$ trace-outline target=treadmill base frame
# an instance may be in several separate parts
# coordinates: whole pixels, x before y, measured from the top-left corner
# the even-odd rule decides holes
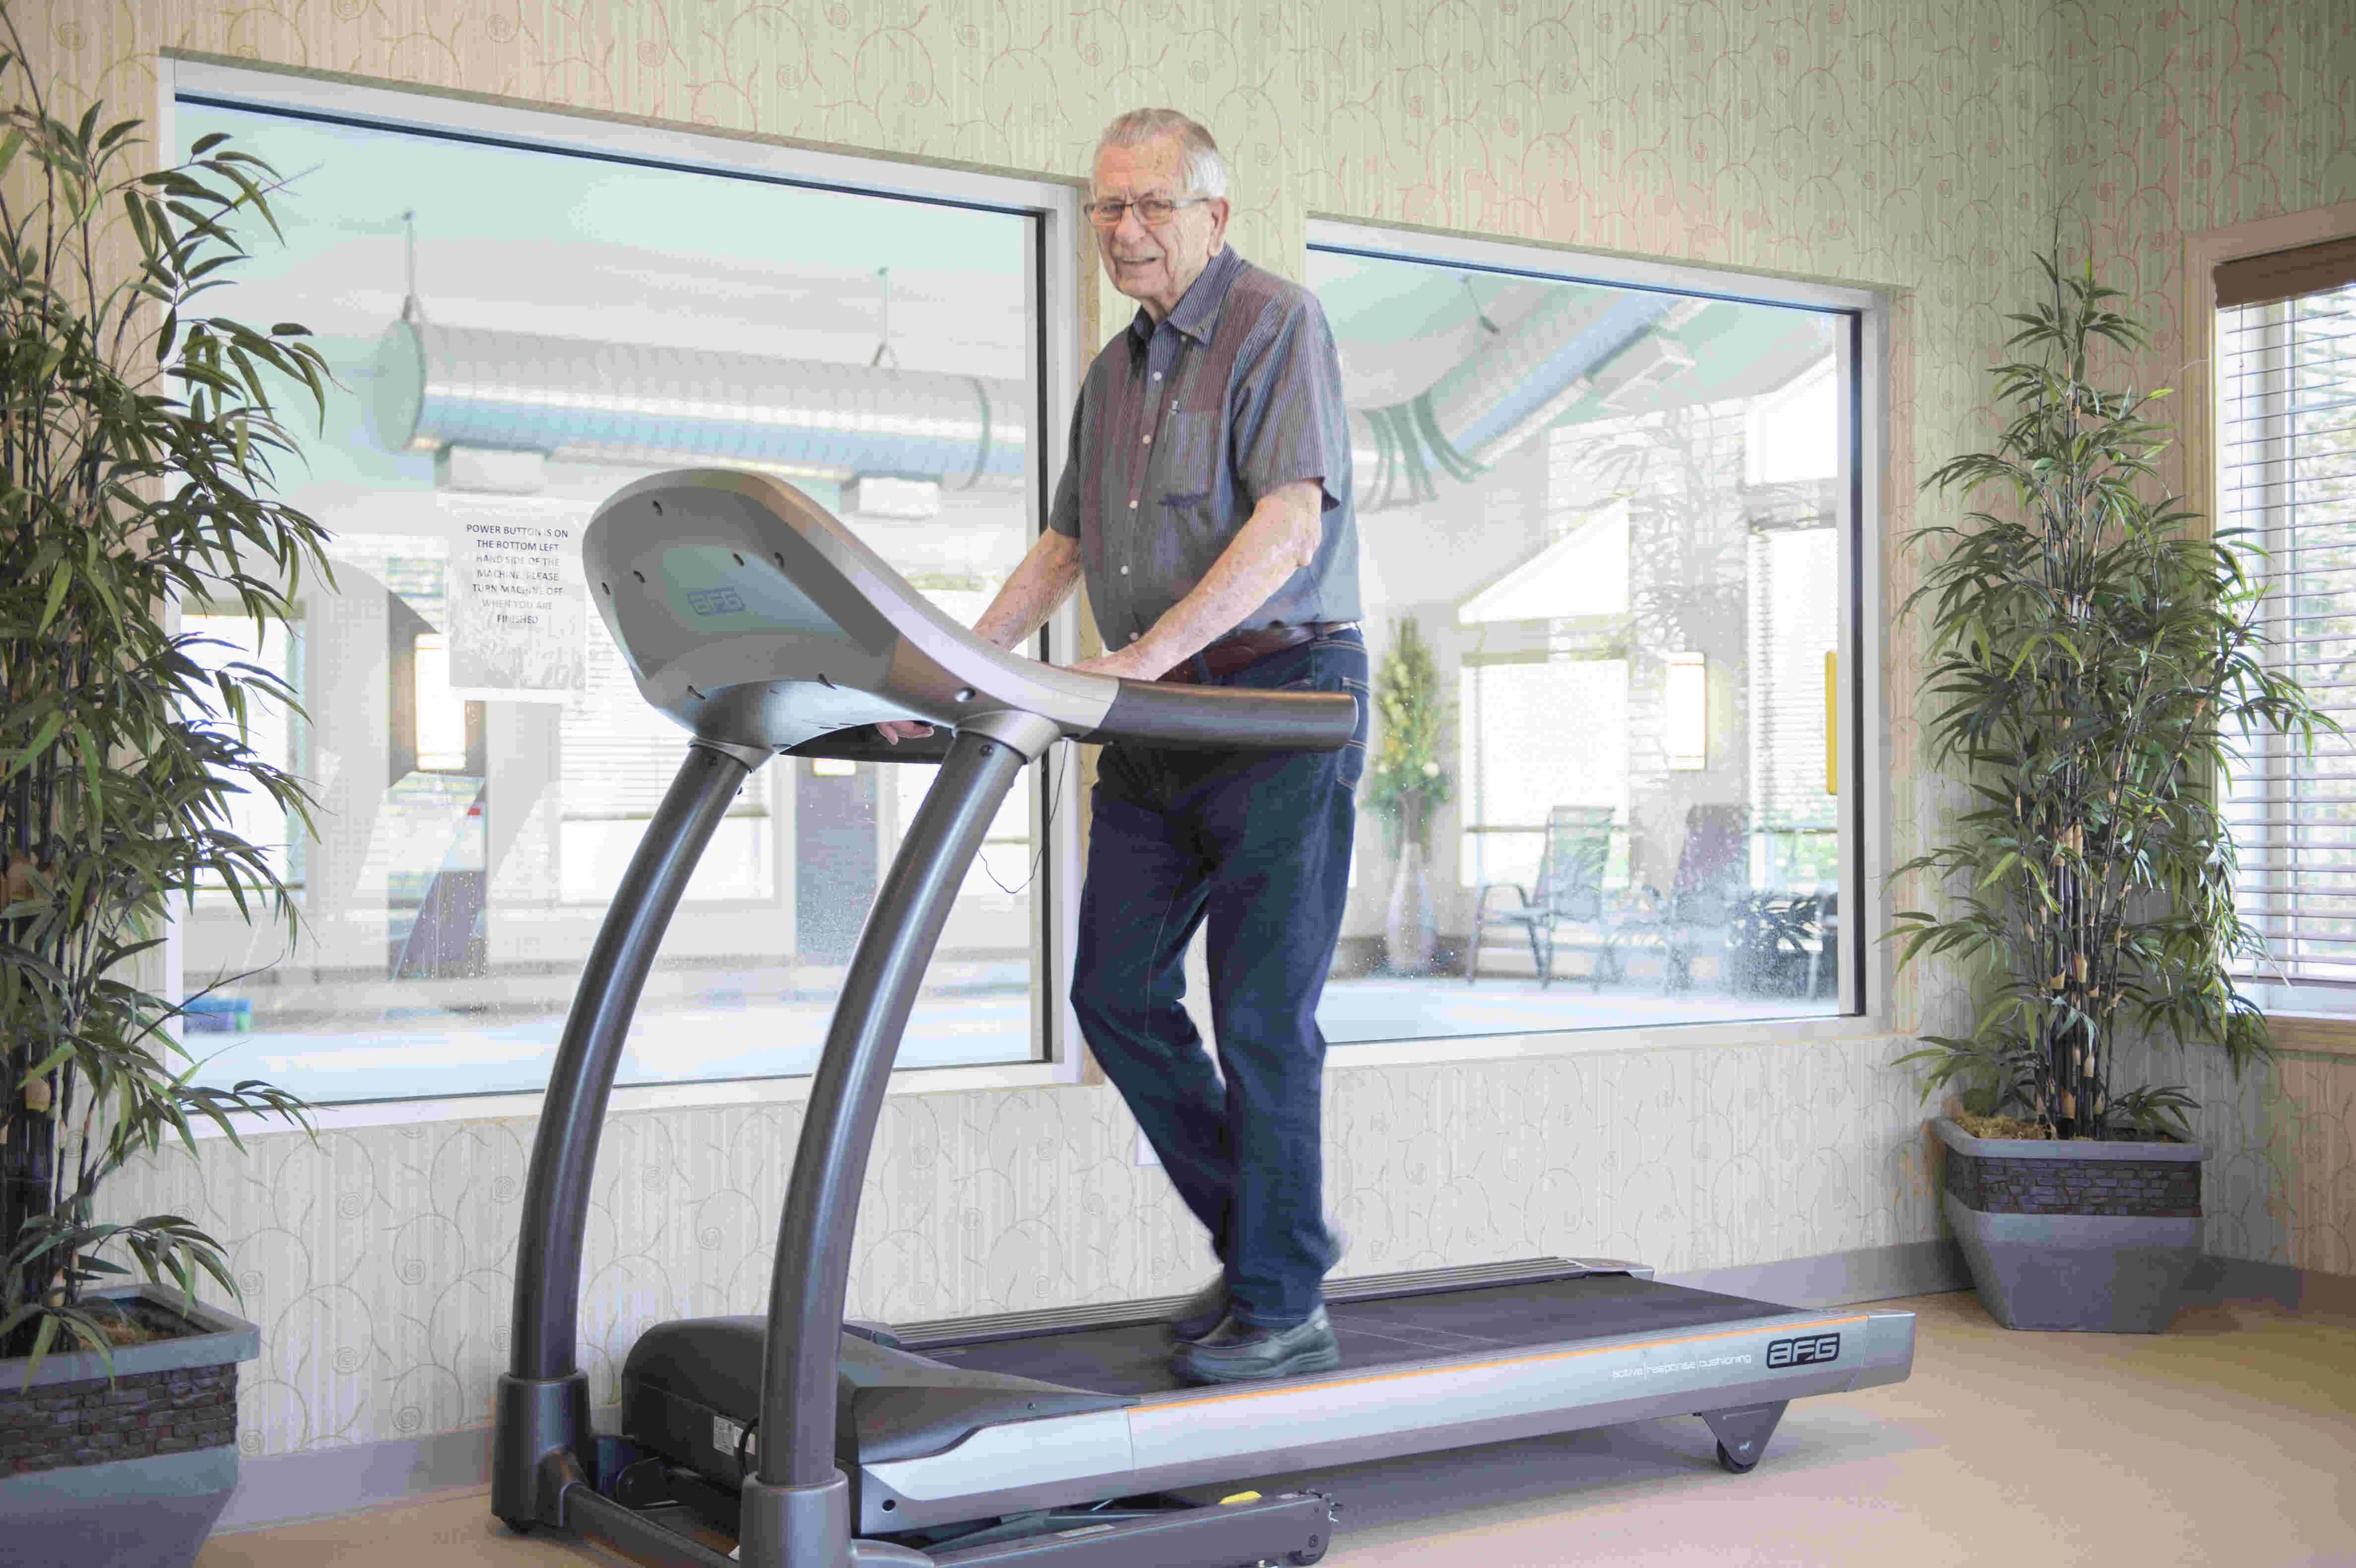
[[[829,1487],[765,1489],[787,1498],[762,1497],[756,1481],[736,1495],[713,1487],[694,1470],[647,1457],[615,1466],[606,1492],[594,1492],[576,1481],[563,1490],[562,1524],[577,1532],[621,1548],[656,1568],[704,1568],[723,1558],[692,1533],[697,1528],[738,1538],[744,1562],[756,1561],[764,1529],[757,1509],[784,1514],[784,1561],[798,1568],[858,1568],[864,1564],[936,1565],[939,1568],[1188,1568],[1268,1561],[1306,1565],[1320,1561],[1330,1546],[1341,1507],[1323,1492],[1245,1493],[1210,1504],[1168,1496],[1130,1498],[1083,1509],[1044,1510],[948,1532],[912,1531],[918,1544],[848,1535],[843,1476]]]
[[[587,1376],[577,1371],[563,1380],[539,1380],[501,1374],[496,1390],[492,1474],[492,1513],[518,1530],[562,1522],[562,1497],[549,1489],[550,1459],[569,1453],[583,1472],[591,1468],[594,1440]]]

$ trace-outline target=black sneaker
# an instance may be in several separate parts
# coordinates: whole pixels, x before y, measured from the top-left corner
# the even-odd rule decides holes
[[[1227,1275],[1215,1273],[1210,1283],[1190,1296],[1171,1319],[1169,1333],[1175,1345],[1186,1345],[1207,1337],[1227,1315]],[[1333,1256],[1326,1263],[1326,1274],[1341,1266],[1341,1260],[1350,1254],[1350,1232],[1326,1219],[1326,1237],[1333,1245]]]
[[[1229,1310],[1229,1299],[1223,1273],[1216,1275],[1185,1301],[1167,1325],[1171,1338],[1181,1345],[1199,1341],[1216,1330]],[[1325,1271],[1330,1273],[1348,1252],[1349,1239],[1345,1231],[1328,1221],[1328,1231],[1333,1249]]]
[[[1284,1328],[1263,1328],[1240,1322],[1230,1315],[1206,1337],[1181,1345],[1172,1359],[1173,1369],[1183,1378],[1196,1383],[1224,1383],[1277,1379],[1333,1369],[1341,1364],[1338,1343],[1325,1308],[1321,1305],[1304,1322]]]
[[[1202,1339],[1215,1331],[1226,1316],[1229,1305],[1224,1273],[1216,1276],[1186,1301],[1170,1321],[1168,1326],[1171,1338],[1181,1345]]]

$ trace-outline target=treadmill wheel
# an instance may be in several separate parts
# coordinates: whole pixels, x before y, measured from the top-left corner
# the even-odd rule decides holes
[[[1755,1458],[1747,1462],[1738,1461],[1721,1442],[1717,1444],[1718,1459],[1722,1467],[1732,1474],[1746,1474],[1754,1468],[1759,1461]]]

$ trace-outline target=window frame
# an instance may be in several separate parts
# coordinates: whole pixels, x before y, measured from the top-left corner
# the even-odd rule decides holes
[[[515,105],[257,63],[232,64],[167,49],[157,57],[155,134],[159,148],[177,147],[177,104],[185,98],[236,108],[304,115],[546,152],[749,176],[776,182],[1023,213],[1036,219],[1029,263],[1040,307],[1031,343],[1040,440],[1025,494],[1034,537],[1044,529],[1053,480],[1067,458],[1068,413],[1077,394],[1094,237],[1078,212],[1086,181],[1036,173],[1004,173],[867,152],[849,154],[742,134],[605,116],[552,104]],[[1047,836],[1034,879],[1034,983],[1032,988],[1031,1060],[894,1071],[893,1093],[1039,1088],[1095,1079],[1068,997],[1081,870],[1081,767],[1075,745],[1054,747],[1039,770],[1037,808]],[[312,1112],[320,1130],[537,1115],[541,1090],[466,1093],[335,1102]],[[610,1109],[629,1112],[802,1102],[810,1095],[814,1074],[616,1087]],[[1077,595],[1042,628],[1037,647],[1066,659],[1084,656]],[[176,1003],[181,998],[182,930],[177,911],[166,931],[161,993]],[[275,1125],[239,1117],[246,1132]],[[222,1135],[209,1124],[198,1136]]]
[[[1657,1026],[1359,1043],[1335,1047],[1335,1066],[1366,1068],[1755,1043],[1763,1024],[1779,1041],[1853,1040],[1889,1033],[1891,962],[1887,945],[1870,940],[1886,923],[1891,792],[1883,569],[1890,444],[1890,305],[1888,294],[1869,288],[1545,244],[1424,232],[1312,214],[1301,260],[1315,249],[1843,313],[1855,320],[1844,392],[1850,413],[1841,455],[1849,477],[1840,562],[1850,602],[1841,622],[1838,762],[1849,806],[1841,815],[1845,904],[1860,917],[1844,924],[1839,1013],[1831,1017]],[[257,109],[320,114],[445,136],[471,134],[513,145],[753,173],[797,183],[1036,212],[1042,312],[1035,350],[1042,458],[1030,478],[1033,526],[1043,526],[1052,480],[1065,464],[1069,413],[1098,314],[1093,236],[1078,215],[1082,178],[1001,173],[869,152],[841,153],[745,135],[607,117],[553,104],[520,106],[258,64],[238,66],[166,49],[157,58],[158,145],[177,146],[174,107],[183,95]],[[1029,1062],[894,1071],[891,1092],[951,1092],[1101,1082],[1084,1048],[1067,995],[1082,866],[1080,757],[1068,751],[1061,765],[1045,769],[1040,787],[1050,832],[1037,880],[1045,947],[1033,995],[1033,1039],[1045,1055]],[[316,1112],[321,1129],[534,1116],[542,1094],[520,1091],[337,1103]],[[611,1108],[632,1112],[801,1102],[814,1083],[806,1076],[617,1087]],[[1076,595],[1041,633],[1075,656],[1086,649]],[[179,994],[177,921],[166,934],[166,995]]]
[[[1346,217],[1312,214],[1305,250],[1472,269],[1543,282],[1579,282],[1842,314],[1853,320],[1850,355],[1839,369],[1848,413],[1839,455],[1847,473],[1838,560],[1846,597],[1840,626],[1837,761],[1847,807],[1839,815],[1843,908],[1858,917],[1843,919],[1838,1013],[1829,1017],[1661,1025],[1333,1045],[1328,1058],[1341,1068],[1410,1065],[1666,1047],[1688,1047],[1754,1043],[1763,1028],[1780,1041],[1850,1040],[1890,1033],[1893,960],[1889,945],[1871,939],[1886,928],[1893,750],[1886,693],[1885,499],[1890,457],[1890,304],[1885,292],[1854,285],[1665,261],[1530,241],[1482,238],[1368,223]]]
[[[2196,500],[2199,527],[2212,528],[2222,500],[2218,458],[2222,422],[2215,367],[2222,353],[2222,315],[2216,304],[2214,272],[2222,263],[2356,235],[2356,200],[2185,234],[2183,241],[2179,320],[2200,333],[2200,352],[2188,342],[2182,354],[2184,406],[2178,433],[2183,454],[2182,492]],[[2276,1047],[2301,1052],[2356,1058],[2356,1017],[2268,1009],[2269,1029]]]

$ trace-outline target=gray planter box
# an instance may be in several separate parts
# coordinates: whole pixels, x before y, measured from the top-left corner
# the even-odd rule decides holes
[[[189,1568],[237,1483],[236,1368],[260,1353],[256,1326],[198,1304],[188,1315],[199,1332],[114,1351],[112,1381],[98,1355],[50,1355],[27,1384],[22,1359],[0,1362],[0,1549],[10,1568]],[[179,1315],[182,1298],[170,1289],[144,1285],[90,1293],[100,1298],[145,1297]]]
[[[1979,1139],[1944,1116],[1933,1122],[1947,1149],[1943,1208],[1962,1245],[1980,1299],[1998,1323],[2009,1328],[2156,1334],[2167,1329],[2181,1300],[2186,1280],[2201,1253],[2201,1146],[2188,1144]]]

